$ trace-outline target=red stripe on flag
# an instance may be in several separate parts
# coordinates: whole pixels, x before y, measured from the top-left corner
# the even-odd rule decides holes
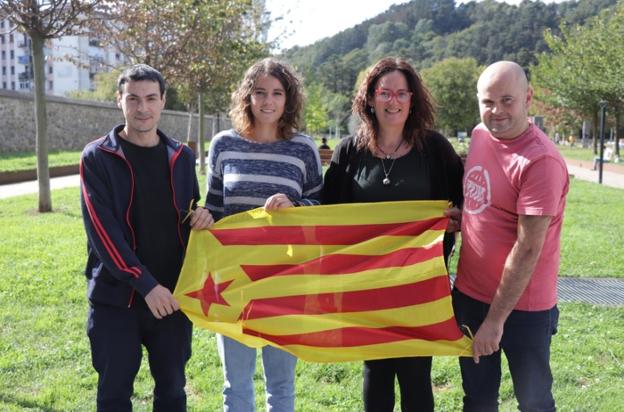
[[[318,314],[371,311],[396,308],[431,302],[450,295],[450,288],[448,276],[437,276],[437,277],[414,283],[384,288],[337,293],[328,293],[272,298],[255,299],[248,303],[242,315],[244,320],[249,320],[269,317],[291,315],[314,315]]]
[[[305,226],[268,226],[249,228],[227,229],[211,229],[210,231],[222,245],[281,245],[285,244],[316,245],[353,245],[375,237],[384,236],[416,236],[427,230],[445,230],[447,225],[447,218],[437,218],[404,223],[355,225]]]
[[[419,327],[406,327],[392,326],[380,328],[351,327],[311,333],[287,335],[271,335],[243,327],[243,333],[253,336],[257,336],[282,346],[293,345],[301,345],[313,347],[350,347],[379,344],[389,343],[413,339],[432,341],[444,340],[451,341],[459,340],[463,336],[457,325],[454,317],[443,322]]]
[[[255,281],[274,276],[301,275],[305,274],[324,275],[336,275],[356,273],[367,270],[395,267],[403,267],[426,261],[442,255],[442,242],[438,242],[427,248],[408,248],[400,249],[384,255],[367,255],[333,254],[319,257],[304,263],[290,265],[286,264],[276,265],[241,265],[242,269],[251,280]]]

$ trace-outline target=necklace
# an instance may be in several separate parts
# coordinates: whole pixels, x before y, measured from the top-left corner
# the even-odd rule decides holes
[[[380,147],[376,142],[376,145],[377,149],[385,156],[386,160],[392,159],[394,155],[395,155],[402,145],[404,140],[402,138],[401,140],[397,146],[392,153],[387,153],[382,149]]]
[[[377,149],[385,156],[386,160],[392,159],[391,165],[387,171],[383,158],[379,158],[382,165],[384,176],[385,176],[382,182],[385,187],[391,184],[391,180],[388,178],[391,172],[395,163],[396,159],[394,156],[403,144],[403,138],[401,140],[395,149],[392,153],[387,153],[382,150],[378,145],[376,145]]]

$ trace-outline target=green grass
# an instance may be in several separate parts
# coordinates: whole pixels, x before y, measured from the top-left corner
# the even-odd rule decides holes
[[[593,277],[600,276],[608,276],[624,278],[624,222],[624,215],[621,211],[624,198],[624,190],[602,186],[594,183],[572,179],[568,196],[562,235],[562,257],[560,273],[566,276]]]
[[[0,172],[36,169],[36,155],[31,152],[23,152],[19,153],[0,153]],[[50,152],[48,160],[50,167],[72,165],[79,164],[81,151],[59,151],[59,152]]]
[[[85,332],[87,306],[85,281],[82,273],[86,246],[78,202],[78,188],[53,191],[54,214],[36,213],[36,195],[30,195],[0,200],[0,223],[3,239],[0,245],[0,411],[93,411],[97,378],[91,366],[88,342]],[[555,380],[554,392],[560,411],[620,411],[624,402],[624,344],[624,307],[610,308],[579,304],[561,304],[560,333],[554,337],[552,363]],[[621,277],[624,273],[621,257],[615,252],[609,255],[605,248],[624,251],[619,235],[624,231],[624,222],[615,215],[616,198],[622,199],[623,192],[573,180],[564,233],[564,245],[572,235],[585,239],[579,244],[572,242],[564,251],[563,266],[573,270],[576,265],[583,265],[593,256],[592,271],[581,270],[579,274],[610,274]],[[363,409],[361,401],[361,363],[321,364],[299,362],[297,368],[297,411],[359,411]],[[190,411],[220,411],[222,376],[213,333],[196,329],[194,333],[193,355],[187,369]],[[453,358],[435,358],[432,376],[435,386],[436,411],[458,411],[461,404],[461,386],[457,360]],[[134,402],[136,411],[150,411],[152,383],[145,361],[136,380]],[[509,375],[505,372],[501,391],[502,411],[516,410]],[[262,373],[260,366],[255,376],[257,403],[263,406]],[[571,258],[570,254],[579,255],[581,249],[587,254]]]

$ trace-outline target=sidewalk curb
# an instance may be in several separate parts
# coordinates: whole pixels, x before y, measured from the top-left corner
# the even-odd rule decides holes
[[[8,171],[0,172],[0,185],[6,184],[26,182],[27,181],[37,180],[37,173],[36,169],[27,169],[29,170]],[[71,175],[79,173],[79,164],[70,165],[50,167],[49,169],[50,177],[58,177]]]

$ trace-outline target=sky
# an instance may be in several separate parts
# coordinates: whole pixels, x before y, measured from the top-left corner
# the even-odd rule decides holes
[[[406,3],[410,0],[265,0],[266,9],[271,12],[272,18],[286,16],[282,19],[272,23],[269,33],[269,41],[279,36],[282,37],[280,49],[286,49],[296,45],[301,46],[309,45],[320,39],[331,36],[341,31],[354,26],[387,10],[391,5]],[[511,4],[518,4],[522,0],[503,0]],[[561,1],[563,0],[545,0],[545,2]]]

